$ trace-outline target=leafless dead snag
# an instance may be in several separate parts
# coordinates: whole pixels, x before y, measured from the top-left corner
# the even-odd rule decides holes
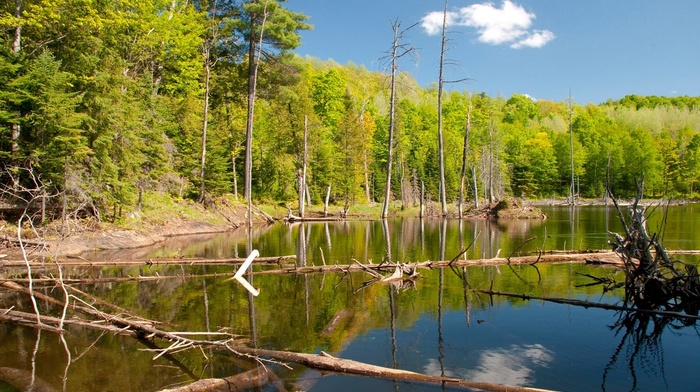
[[[651,310],[683,311],[689,314],[697,315],[700,302],[700,278],[696,267],[678,260],[671,260],[660,242],[658,234],[647,234],[645,208],[638,203],[641,198],[641,190],[627,212],[622,211],[615,198],[611,196],[623,225],[625,229],[625,236],[613,232],[612,248],[621,258],[624,263],[626,272],[625,285],[625,303],[640,309]]]

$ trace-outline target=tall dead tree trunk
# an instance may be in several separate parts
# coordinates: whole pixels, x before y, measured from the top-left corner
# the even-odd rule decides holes
[[[425,207],[425,191],[424,182],[422,181],[421,180],[420,197],[419,217],[422,218],[424,217]]]
[[[471,169],[472,175],[473,188],[474,200],[474,208],[477,209],[479,208],[479,195],[477,186],[477,182],[476,169],[475,165],[472,165]]]
[[[328,207],[331,190],[331,183],[329,183],[327,189],[324,205],[324,217],[327,217],[328,215]]]
[[[446,34],[448,1],[445,0],[442,31],[441,50],[439,70],[438,91],[438,126],[439,171],[440,179],[439,186],[440,190],[441,214],[444,218],[447,214],[446,187],[445,180],[444,153],[444,148],[442,124],[442,101],[444,78],[444,61],[446,49]]]
[[[210,53],[211,47],[210,43],[205,43],[203,54],[204,58],[205,78],[204,104],[203,109],[202,146],[200,168],[200,194],[198,200],[199,203],[203,202],[205,197],[205,171],[206,161],[207,139],[209,104],[210,87],[211,63]]]
[[[11,148],[12,155],[15,156],[19,153],[19,138],[21,129],[19,123],[13,123],[11,126],[11,139],[12,143]],[[21,23],[18,22],[15,29],[12,47],[12,51],[17,54],[21,51],[21,36],[22,28]],[[21,17],[22,5],[22,0],[16,0],[16,4],[14,16],[18,21]]]
[[[381,215],[381,219],[386,219],[388,215],[389,204],[391,196],[391,182],[393,159],[393,151],[395,124],[396,98],[396,80],[399,70],[398,65],[398,61],[401,57],[412,54],[413,50],[405,45],[400,43],[404,33],[416,25],[415,24],[404,30],[400,30],[400,23],[396,21],[392,22],[393,38],[392,46],[390,51],[391,61],[390,103],[390,114],[388,144],[388,150],[387,169],[384,202]]]
[[[265,5],[263,18],[260,27],[260,32],[258,37],[254,37],[255,16],[251,14],[251,34],[249,38],[248,58],[249,62],[248,75],[248,88],[246,129],[245,174],[244,195],[248,204],[248,225],[252,227],[252,146],[256,89],[258,69],[261,55],[265,24],[268,14],[266,0]]]
[[[574,173],[574,162],[573,139],[573,124],[572,120],[573,112],[573,103],[570,91],[569,96],[569,123],[570,145],[570,161],[571,167],[570,194],[570,198],[569,202],[572,206],[576,204],[575,200],[576,196],[575,196]]]
[[[494,172],[494,144],[493,139],[494,137],[495,127],[493,119],[491,119],[488,130],[489,130],[489,146],[488,165],[487,192],[487,199],[489,203],[493,203],[495,201],[494,192],[494,186],[493,182]]]
[[[467,115],[465,130],[463,147],[462,156],[462,164],[460,178],[459,200],[458,205],[458,210],[459,218],[462,218],[463,214],[463,209],[465,189],[465,182],[467,167],[467,163],[469,143],[469,138],[471,127],[471,98],[470,100]]]
[[[305,200],[306,192],[307,188],[306,183],[307,161],[308,133],[308,116],[304,115],[304,126],[303,145],[302,162],[302,166],[300,172],[298,184],[299,188],[298,190],[299,198],[299,214],[300,218],[304,218]]]
[[[389,204],[391,195],[391,181],[393,161],[393,144],[395,121],[395,98],[396,68],[397,34],[398,25],[396,23],[392,25],[394,32],[394,39],[392,61],[390,103],[390,113],[388,142],[388,152],[386,177],[385,194],[381,217],[382,219],[386,219],[388,215]]]

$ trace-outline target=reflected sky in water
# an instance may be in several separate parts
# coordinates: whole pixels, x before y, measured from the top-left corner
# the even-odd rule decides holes
[[[165,321],[168,330],[225,330],[242,335],[261,347],[308,352],[328,351],[340,357],[388,367],[510,385],[574,391],[673,391],[694,390],[700,383],[700,340],[697,326],[651,318],[623,321],[615,311],[487,295],[474,290],[489,289],[607,303],[621,303],[622,291],[603,293],[600,287],[583,286],[591,280],[583,274],[620,280],[625,276],[615,269],[564,264],[556,265],[476,267],[454,270],[420,270],[420,278],[412,285],[400,287],[379,284],[362,286],[370,277],[366,274],[254,275],[253,284],[262,294],[253,299],[237,283],[228,281],[233,267],[142,266],[129,268],[71,270],[66,273],[104,278],[156,274],[162,275],[211,274],[206,278],[174,278],[151,282],[90,285],[82,288],[143,316]],[[404,262],[451,259],[468,246],[467,258],[506,256],[515,250],[523,252],[557,249],[605,249],[608,231],[622,231],[614,212],[603,207],[582,207],[572,212],[568,207],[548,207],[548,220],[499,222],[442,220],[392,219],[385,225],[380,221],[364,221],[286,225],[257,228],[250,244],[245,231],[206,237],[173,239],[159,248],[86,255],[96,259],[198,257],[219,258],[244,256],[254,247],[264,256],[298,255],[300,264],[347,263],[353,259],[377,263],[387,257]],[[152,390],[201,375],[224,377],[242,370],[241,360],[227,355],[191,351],[156,360],[135,340],[92,333],[67,335],[70,348],[81,357],[67,369],[69,391]],[[0,367],[31,369],[32,352],[37,349],[38,376],[60,390],[66,362],[65,349],[48,333],[36,344],[36,331],[0,325]],[[296,365],[293,370],[278,369],[287,390],[336,391],[378,390],[409,391],[441,390],[441,387],[349,376],[323,375]],[[677,249],[700,249],[700,211],[694,206],[671,208],[666,223],[657,215],[650,218],[649,228],[665,225],[666,247]],[[26,304],[9,294],[1,299],[8,305],[28,308]],[[129,374],[111,382],[99,370],[108,368],[112,374]],[[256,270],[280,268],[273,266],[255,266]]]

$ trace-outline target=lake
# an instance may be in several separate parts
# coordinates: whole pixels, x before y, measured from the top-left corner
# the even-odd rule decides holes
[[[697,365],[700,361],[700,337],[696,323],[651,316],[627,317],[617,311],[483,294],[476,290],[487,289],[552,298],[569,298],[607,304],[621,304],[624,293],[622,289],[604,292],[588,275],[624,281],[624,275],[620,270],[576,264],[537,264],[422,270],[413,285],[365,284],[371,277],[363,272],[272,275],[253,275],[252,285],[261,291],[257,298],[229,279],[233,271],[231,266],[186,266],[143,265],[125,268],[66,268],[66,275],[101,278],[157,275],[170,278],[141,282],[112,282],[78,286],[84,290],[141,316],[163,322],[168,331],[223,331],[241,335],[250,346],[310,353],[328,352],[336,356],[387,367],[516,386],[579,391],[695,391],[700,383]],[[188,257],[224,258],[245,256],[254,248],[263,256],[296,255],[299,265],[347,264],[353,261],[376,264],[386,259],[401,262],[453,259],[468,247],[463,257],[473,259],[549,250],[607,249],[608,231],[623,232],[615,210],[602,206],[542,207],[549,219],[505,222],[401,218],[379,221],[361,221],[285,224],[219,235],[175,238],[155,248],[84,255],[91,260]],[[0,368],[22,369],[55,390],[80,391],[152,391],[202,378],[231,376],[254,367],[254,362],[226,353],[195,349],[153,359],[154,353],[136,339],[73,328],[63,344],[56,334],[0,323]],[[280,379],[262,390],[356,391],[361,389],[403,391],[443,390],[440,386],[322,373],[291,363],[292,370],[269,364]],[[700,250],[700,204],[649,208],[648,231],[663,233],[664,245],[671,250]],[[32,312],[30,304],[21,296],[0,290],[3,306]],[[60,288],[40,285],[38,291],[61,299]],[[38,302],[42,314],[58,314],[49,303]],[[0,391],[14,390],[0,380]],[[682,259],[697,264],[697,258],[681,255]],[[279,267],[255,266],[256,271]]]

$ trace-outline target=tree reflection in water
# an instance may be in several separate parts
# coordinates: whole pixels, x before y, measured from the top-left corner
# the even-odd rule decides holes
[[[601,388],[605,392],[608,376],[614,369],[618,361],[626,362],[631,382],[629,390],[633,391],[638,389],[638,368],[647,374],[655,376],[664,380],[664,384],[668,387],[665,372],[664,352],[662,342],[662,335],[668,329],[676,331],[686,328],[694,328],[698,333],[696,319],[691,317],[685,318],[663,316],[646,312],[619,312],[619,317],[615,324],[609,327],[618,335],[622,335],[620,342],[615,349],[608,363],[604,369]]]

